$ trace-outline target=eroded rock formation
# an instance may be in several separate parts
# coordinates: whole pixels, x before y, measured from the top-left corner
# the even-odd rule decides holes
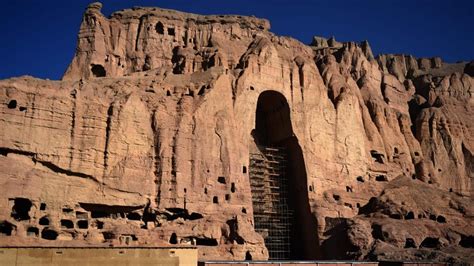
[[[262,146],[283,146],[288,152],[289,206],[294,210],[292,245],[294,259],[391,259],[455,261],[472,261],[474,230],[473,221],[474,131],[473,63],[446,63],[438,58],[426,59],[403,55],[381,55],[374,58],[368,43],[340,43],[335,40],[315,37],[311,45],[271,33],[268,21],[252,17],[230,16],[203,16],[156,8],[136,8],[115,12],[108,18],[100,13],[101,4],[95,2],[86,9],[80,29],[76,54],[61,81],[40,80],[32,77],[19,77],[0,81],[0,190],[0,244],[6,245],[198,245],[201,259],[266,259],[269,255],[262,235],[255,231],[251,181],[251,154],[259,153]],[[258,126],[259,118],[268,122]]]

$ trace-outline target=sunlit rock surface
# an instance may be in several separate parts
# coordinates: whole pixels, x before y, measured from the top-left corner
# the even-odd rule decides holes
[[[407,55],[373,55],[368,43],[342,43],[316,36],[310,46],[291,38],[273,35],[268,20],[241,16],[204,16],[157,8],[136,8],[115,12],[108,18],[101,14],[101,4],[95,2],[87,8],[82,19],[75,56],[61,81],[42,80],[31,77],[19,77],[0,81],[0,245],[5,246],[69,246],[100,245],[109,246],[198,245],[201,259],[267,259],[269,254],[262,236],[255,231],[250,176],[250,154],[258,151],[257,108],[260,99],[267,112],[277,112],[269,107],[287,106],[288,124],[272,120],[271,134],[280,139],[290,139],[290,197],[295,214],[295,231],[292,243],[296,259],[433,260],[453,262],[473,261],[474,231],[473,217],[474,133],[473,62],[450,64],[438,58],[417,58]],[[278,96],[261,99],[267,90]]]

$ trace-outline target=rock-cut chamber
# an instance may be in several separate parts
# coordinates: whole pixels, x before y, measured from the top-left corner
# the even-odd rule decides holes
[[[316,226],[309,210],[305,164],[301,148],[293,131],[290,115],[290,108],[286,99],[281,93],[274,91],[265,91],[259,95],[256,112],[255,128],[252,132],[252,139],[250,147],[250,163],[249,174],[254,214],[254,225],[256,232],[262,235],[269,253],[269,259],[304,259],[315,258],[316,241],[309,235],[316,235]]]

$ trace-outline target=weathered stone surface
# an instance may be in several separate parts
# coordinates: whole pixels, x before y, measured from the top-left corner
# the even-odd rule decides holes
[[[301,258],[411,259],[435,259],[451,261],[473,261],[467,255],[472,248],[473,229],[474,124],[472,63],[447,64],[438,59],[419,59],[403,55],[381,55],[375,59],[368,43],[343,43],[318,37],[309,46],[292,39],[271,34],[268,21],[252,17],[230,16],[203,16],[156,8],[136,8],[115,12],[108,19],[100,13],[101,4],[95,2],[86,9],[82,22],[75,56],[61,82],[22,77],[0,81],[0,188],[2,196],[0,203],[0,244],[6,245],[197,245],[202,259],[265,259],[269,256],[262,237],[255,232],[249,173],[249,155],[257,146],[252,131],[256,126],[256,111],[260,94],[271,89],[287,99],[291,119],[290,132],[301,152],[302,166],[294,175],[296,185],[292,191],[307,201],[295,207],[297,213],[307,205],[310,215],[300,222],[309,237],[301,240],[306,248]],[[284,132],[287,128],[275,125],[274,130]]]

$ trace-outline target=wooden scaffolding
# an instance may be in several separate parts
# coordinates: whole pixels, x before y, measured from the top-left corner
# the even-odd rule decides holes
[[[252,196],[254,215],[255,228],[256,232],[262,235],[269,253],[270,259],[291,259],[291,241],[293,218],[293,211],[289,206],[288,198],[287,159],[287,152],[285,148],[279,147],[260,147],[261,153],[250,154],[250,165],[249,172]]]

